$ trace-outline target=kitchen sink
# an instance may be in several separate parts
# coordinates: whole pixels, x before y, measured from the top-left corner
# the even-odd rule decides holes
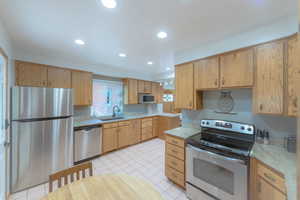
[[[113,120],[124,119],[124,117],[108,117],[106,118],[100,118],[101,121],[109,121]]]

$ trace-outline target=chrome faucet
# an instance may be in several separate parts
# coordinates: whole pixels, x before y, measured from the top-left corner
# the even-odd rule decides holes
[[[118,105],[114,105],[113,108],[113,113],[112,117],[116,117],[117,113],[120,112],[120,109]],[[116,110],[117,108],[117,112]]]

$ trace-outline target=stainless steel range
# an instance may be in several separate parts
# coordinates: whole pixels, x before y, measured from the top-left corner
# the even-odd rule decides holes
[[[248,200],[248,180],[249,174],[250,152],[255,140],[255,127],[252,125],[219,120],[202,120],[201,125],[202,129],[201,133],[192,137],[187,140],[186,155],[187,159],[186,164],[187,171],[186,186],[188,197],[193,200]]]

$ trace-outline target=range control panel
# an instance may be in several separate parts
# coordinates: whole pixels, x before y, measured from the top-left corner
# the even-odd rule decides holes
[[[212,128],[222,130],[232,131],[234,132],[247,134],[251,134],[251,135],[255,133],[255,129],[254,125],[240,123],[238,122],[234,122],[219,120],[201,120],[201,127]]]

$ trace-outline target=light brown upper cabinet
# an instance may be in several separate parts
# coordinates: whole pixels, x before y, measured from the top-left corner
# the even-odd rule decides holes
[[[145,81],[141,80],[138,80],[138,93],[144,93],[145,87]]]
[[[200,90],[215,89],[219,88],[219,57],[213,57],[211,58],[203,59],[198,61],[194,63],[194,74],[195,86],[195,90]]]
[[[222,88],[245,87],[252,87],[253,85],[254,71],[254,52],[253,48],[248,48],[250,49],[240,50],[220,56],[220,87]]]
[[[144,93],[152,93],[152,82],[150,81],[144,81]]]
[[[176,96],[175,103],[175,107],[181,109],[193,109],[194,95],[194,68],[193,63],[190,63],[181,65],[175,67],[175,90]]]
[[[47,69],[48,74],[47,76],[48,81],[47,83],[48,87],[55,88],[71,88],[71,71],[66,69],[53,67],[48,67]]]
[[[138,104],[138,80],[132,79],[125,79],[123,80],[124,88],[124,104]]]
[[[156,96],[155,97],[155,102],[158,103],[163,103],[163,89],[161,85],[160,87],[160,83],[156,82],[152,82],[152,95]]]
[[[47,87],[47,67],[44,66],[40,64],[30,63],[31,62],[16,61],[15,63],[16,81],[16,85],[21,86],[41,87]]]
[[[73,94],[74,98],[73,102],[75,106],[87,106],[92,105],[92,73],[88,72],[80,71],[72,71],[72,82]]]
[[[151,93],[152,91],[152,86],[151,81],[138,80],[138,93]]]
[[[287,108],[287,115],[292,116],[297,116],[298,108],[298,100],[296,92],[297,80],[300,80],[300,40],[299,35],[293,37],[288,40],[287,49],[287,100],[286,104]]]
[[[266,114],[283,114],[283,98],[284,72],[284,41],[276,41],[270,43],[264,44],[256,47],[256,71],[255,75],[256,81],[254,89],[253,102],[253,108],[255,113]]]

